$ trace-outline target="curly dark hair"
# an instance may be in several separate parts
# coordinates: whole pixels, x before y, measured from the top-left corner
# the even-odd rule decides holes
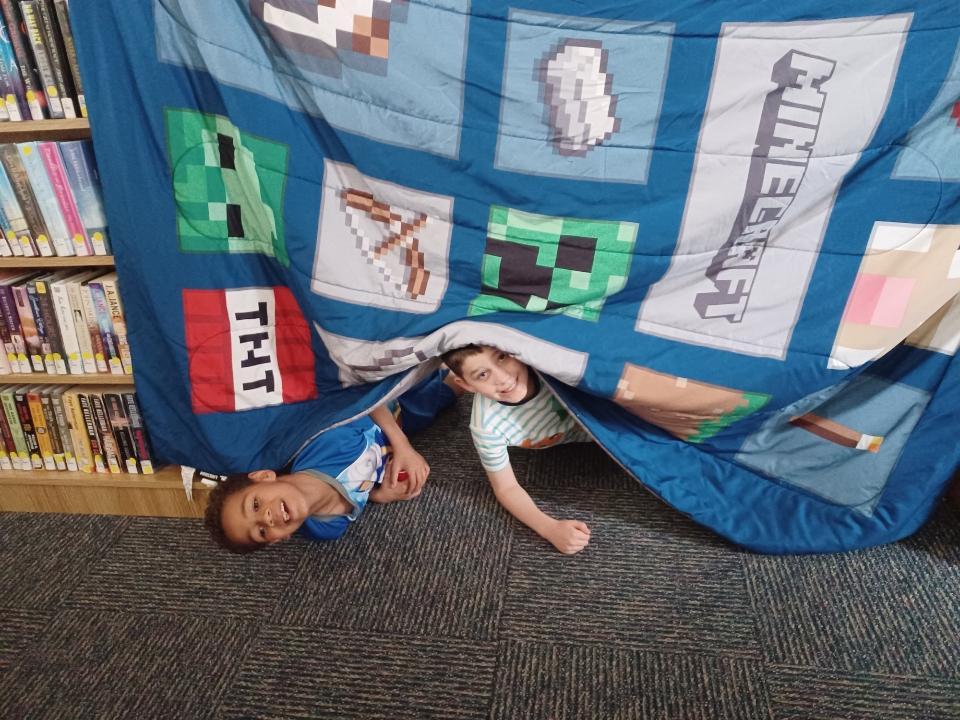
[[[253,552],[262,548],[265,544],[259,543],[241,543],[235,542],[228,538],[224,532],[222,525],[222,515],[224,502],[229,496],[246,488],[253,482],[246,473],[235,473],[228,476],[217,485],[209,494],[204,516],[204,524],[210,534],[212,540],[217,544],[233,553],[242,554]]]
[[[453,373],[459,377],[463,378],[462,368],[464,360],[469,357],[483,352],[483,346],[476,344],[469,344],[462,347],[453,349],[442,354],[441,358],[444,363]]]

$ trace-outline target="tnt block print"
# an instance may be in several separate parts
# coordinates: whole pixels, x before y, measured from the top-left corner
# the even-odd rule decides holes
[[[894,167],[892,177],[899,179],[926,180],[936,182],[960,182],[960,43],[958,45],[951,67],[938,94],[925,114],[911,131]]]
[[[177,207],[177,229],[180,249],[185,252],[259,253],[274,257],[284,266],[290,265],[285,246],[283,220],[283,201],[288,155],[288,146],[242,132],[225,117],[190,110],[166,109],[167,150],[172,173],[174,197]]]
[[[500,118],[495,164],[498,168],[527,174],[611,182],[646,183],[665,85],[674,25],[670,23],[649,23],[511,10],[508,17]]]
[[[874,227],[857,276],[848,298],[827,367],[838,369],[857,366],[879,356],[913,334],[960,291],[960,226],[934,225],[925,226],[902,223],[878,222]]]
[[[758,430],[745,440],[735,460],[775,480],[804,490],[830,503],[848,507],[865,516],[871,515],[914,427],[922,415],[930,396],[924,390],[861,373],[839,389],[835,386],[807,397],[772,415]]]
[[[318,294],[344,301],[426,314],[437,309],[447,286],[447,265],[451,233],[452,198],[418,191],[362,175],[352,166],[327,160],[325,166],[316,256],[311,287]]]
[[[590,321],[596,321],[606,298],[622,290],[626,284],[637,231],[636,223],[577,219],[534,214],[500,206],[492,206],[488,223],[488,235],[482,266],[482,292],[470,305],[468,315],[477,315],[498,311],[518,311],[559,313]]]
[[[390,47],[390,31],[393,24],[405,21],[407,16],[407,0],[251,0],[250,7],[252,15],[262,22],[265,29],[278,44],[297,57],[296,64],[339,78],[344,64],[379,74],[385,74]]]
[[[193,413],[232,412],[307,400],[317,397],[310,329],[292,293],[285,287],[255,287],[223,290],[185,289],[182,294]]]
[[[693,443],[699,443],[714,436],[725,428],[761,408],[769,401],[769,395],[731,389],[658,372],[626,362],[613,400],[635,415],[681,439]]]

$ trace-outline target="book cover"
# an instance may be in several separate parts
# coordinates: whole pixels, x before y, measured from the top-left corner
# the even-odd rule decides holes
[[[29,111],[30,120],[44,120],[47,116],[47,100],[39,79],[33,67],[34,60],[29,45],[29,39],[26,34],[25,26],[22,20],[19,6],[16,0],[0,0],[0,8],[6,24],[8,36],[14,51],[24,88],[24,93]]]
[[[0,403],[13,438],[16,449],[16,461],[11,458],[12,463],[20,470],[32,470],[28,449],[21,425],[14,397],[14,387],[7,386],[0,390]]]
[[[87,324],[89,338],[92,348],[97,372],[110,373],[108,362],[109,357],[102,338],[96,310],[89,284],[90,280],[95,278],[97,273],[80,283],[80,296],[83,303],[84,316]]]
[[[27,223],[16,196],[4,169],[0,164],[0,201],[9,226],[6,236],[14,255],[24,255],[24,244],[33,255],[33,243]]]
[[[52,0],[37,0],[36,6],[40,29],[48,55],[52,72],[65,118],[77,118],[77,109],[74,103],[72,81],[66,59],[64,46],[57,25],[55,12]]]
[[[118,474],[122,472],[119,449],[109,421],[101,392],[99,388],[88,388],[87,394],[93,414],[94,424],[107,467],[112,474]]]
[[[12,231],[2,206],[0,204],[0,256],[5,257],[11,257],[13,253],[7,238]]]
[[[22,367],[25,362],[29,362],[32,371],[42,373],[46,372],[43,360],[43,350],[40,337],[25,283],[10,286],[20,321],[25,348],[25,356],[20,358]]]
[[[14,391],[14,398],[21,428],[23,433],[32,470],[33,469],[39,470],[44,468],[37,436],[34,428],[33,421],[27,398],[28,386],[15,386]]]
[[[82,409],[80,403],[80,393],[76,386],[65,389],[61,397],[77,466],[79,471],[89,473],[95,471],[91,446]]]
[[[51,388],[47,386],[39,389],[39,395],[47,433],[52,450],[53,458],[56,469],[62,471],[67,470],[64,448],[57,423],[51,400],[50,393]]]
[[[0,162],[3,166],[8,179],[27,224],[35,249],[23,246],[25,256],[32,256],[38,254],[48,257],[53,255],[53,249],[48,237],[48,232],[38,204],[33,192],[26,170],[23,165],[20,154],[15,144],[1,144],[0,149]]]
[[[53,411],[54,420],[62,446],[67,471],[75,471],[79,470],[73,446],[73,440],[62,397],[68,386],[62,385],[48,388],[47,393],[50,399],[50,404]]]
[[[124,391],[122,395],[127,416],[130,422],[130,428],[136,454],[141,473],[147,475],[154,473],[154,466],[150,446],[142,416],[133,391]]]
[[[26,390],[26,399],[33,425],[33,432],[35,433],[43,468],[52,471],[57,469],[54,459],[52,446],[40,396],[41,386],[32,386]]]
[[[124,374],[122,363],[118,351],[116,338],[103,286],[99,278],[93,278],[86,283],[91,296],[97,322],[104,349],[104,356],[110,373],[120,375]]]
[[[94,416],[93,406],[90,395],[85,392],[78,394],[81,411],[84,423],[84,427],[91,450],[91,454],[94,470],[99,473],[105,473],[109,472],[106,463],[103,449]]]
[[[59,146],[70,186],[88,237],[92,244],[96,255],[109,255],[109,243],[106,220],[100,190],[100,182],[91,142],[85,140],[61,142]]]
[[[76,335],[80,350],[80,355],[84,373],[93,374],[100,372],[109,372],[104,360],[102,371],[98,368],[91,339],[90,326],[86,318],[84,296],[90,294],[82,289],[82,282],[96,275],[98,271],[88,271],[72,275],[66,280],[66,285],[70,303]],[[102,347],[100,351],[102,358]]]
[[[4,345],[3,350],[7,357],[14,372],[25,373],[32,372],[21,327],[19,314],[13,292],[13,286],[35,276],[36,272],[17,272],[13,270],[0,271],[0,313],[3,317],[5,325],[10,335],[10,343]]]
[[[0,312],[0,342],[4,348],[12,344],[12,338],[5,318]],[[18,370],[18,364],[12,365],[8,355],[5,351],[0,354],[0,375],[7,375]]]
[[[130,421],[127,415],[122,397],[119,392],[104,392],[102,396],[107,416],[114,434],[117,444],[121,467],[131,474],[138,474],[137,456],[130,428]]]
[[[93,246],[88,238],[67,179],[65,167],[56,142],[39,142],[37,145],[55,196],[70,241],[77,256],[88,256],[93,255]]]
[[[82,80],[79,71],[79,66],[69,16],[67,0],[54,0],[57,21],[67,60],[81,117],[87,117],[87,112]]]
[[[6,109],[10,120],[16,122],[25,120],[30,118],[30,109],[26,102],[25,90],[12,44],[10,39],[5,20],[0,12],[0,64],[4,78],[4,93],[2,101]]]
[[[72,376],[86,373],[83,366],[82,354],[77,327],[69,293],[68,284],[76,274],[62,273],[55,273],[48,284],[48,289],[52,300],[57,322],[60,332],[67,369]],[[86,336],[87,330],[85,323],[81,327],[82,334]]]
[[[36,0],[20,0],[20,8],[29,47],[32,53],[35,68],[47,101],[47,109],[50,119],[64,119],[64,113],[45,42],[41,31]]]
[[[36,142],[23,142],[16,145],[39,209],[48,232],[48,236],[57,256],[73,256],[75,252],[52,185]]]
[[[29,281],[26,286],[31,309],[40,339],[44,368],[48,374],[67,374],[63,348],[52,302],[48,291],[46,282],[48,276],[43,276],[34,280]]]
[[[117,350],[121,362],[123,373],[129,375],[133,373],[132,360],[127,335],[125,317],[118,287],[118,277],[116,272],[111,272],[101,276],[98,280],[103,289],[116,341]]]
[[[2,444],[0,444],[0,469],[8,470],[19,469],[19,460],[10,427],[5,413],[0,412],[0,438],[2,438]]]

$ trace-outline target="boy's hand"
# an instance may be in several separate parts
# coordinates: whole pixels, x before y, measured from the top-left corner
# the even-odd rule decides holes
[[[422,456],[410,446],[394,449],[391,460],[386,469],[384,481],[388,486],[397,486],[400,493],[397,499],[412,499],[420,494],[430,472],[430,467]],[[398,480],[401,471],[406,473],[407,479],[403,481]]]
[[[557,548],[563,554],[574,554],[584,549],[588,544],[590,537],[590,528],[580,520],[556,520],[543,536]]]

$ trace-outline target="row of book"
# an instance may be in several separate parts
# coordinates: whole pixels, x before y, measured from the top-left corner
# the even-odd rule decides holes
[[[0,240],[0,256],[81,256],[106,255],[110,253],[98,173],[90,140],[56,142],[29,142],[0,144],[0,228],[3,236]]]
[[[11,121],[74,118],[87,116],[83,87],[80,75],[69,16],[67,0],[0,0],[0,89],[4,97],[0,105],[0,121]]]
[[[124,313],[115,272],[99,269],[46,271],[2,269],[0,273],[0,336],[4,352],[0,354],[0,376],[12,373],[44,373],[54,375],[110,374],[131,376],[133,372]]]
[[[154,466],[142,417],[133,389],[108,386],[49,385],[45,386],[17,385],[0,389],[0,432],[3,441],[0,456],[0,469],[29,471],[36,470],[96,472],[105,473],[153,474]]]

